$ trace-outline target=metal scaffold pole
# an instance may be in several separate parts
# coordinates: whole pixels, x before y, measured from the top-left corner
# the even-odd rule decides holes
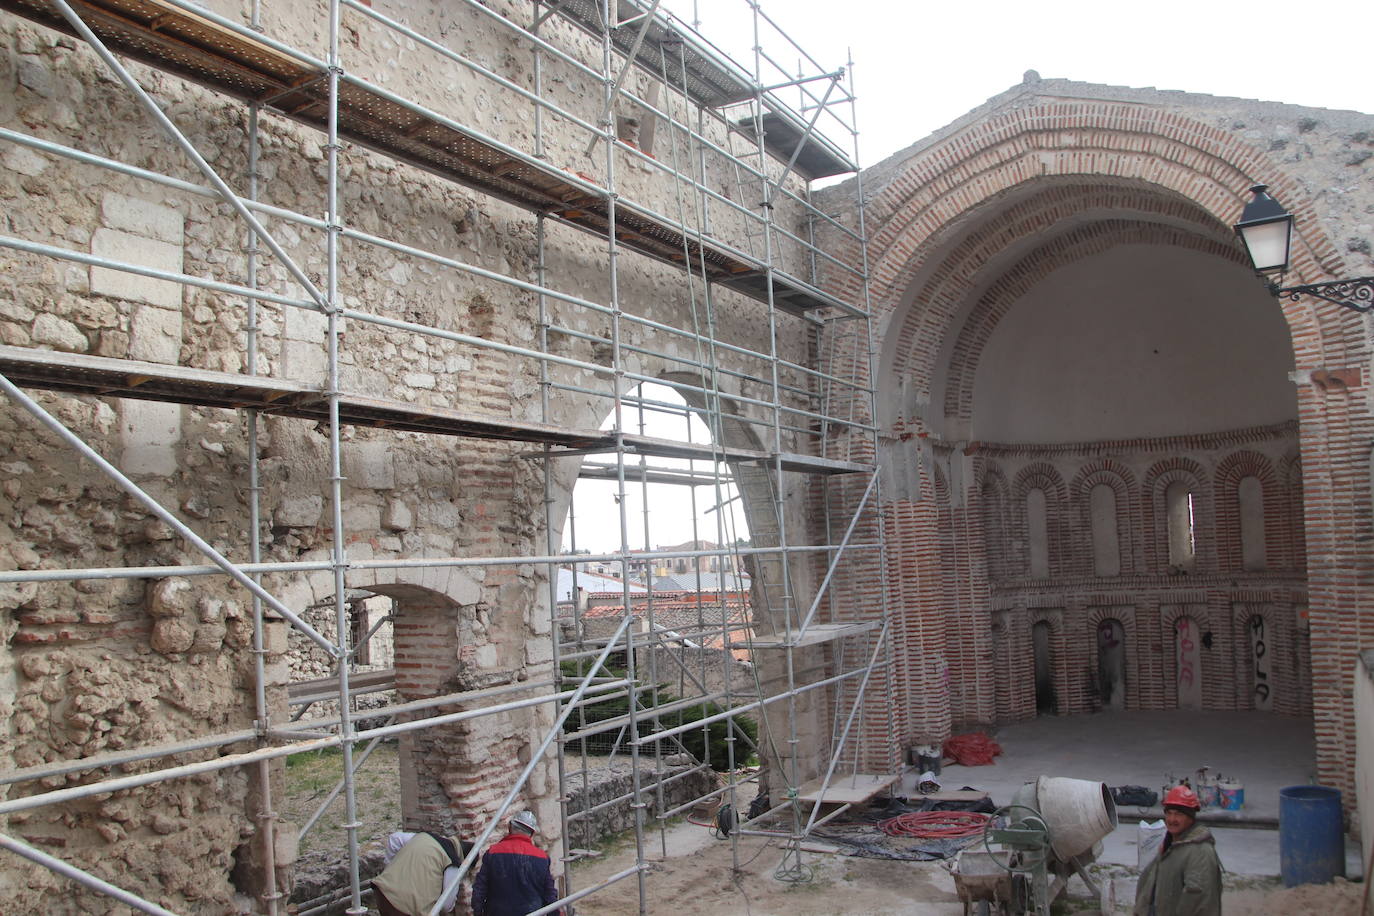
[[[764,48],[785,33],[751,0],[752,65],[742,66],[655,0],[464,1],[402,21],[359,0],[329,0],[311,26],[323,50],[300,51],[264,27],[260,0],[238,21],[186,0],[160,0],[146,22],[124,7],[144,0],[54,0],[52,26],[79,35],[193,168],[182,175],[153,157],[128,163],[43,136],[0,128],[0,142],[187,201],[226,222],[242,258],[216,274],[211,256],[159,267],[66,246],[71,238],[0,236],[0,253],[119,274],[132,282],[172,284],[214,302],[213,322],[242,334],[242,351],[205,357],[211,343],[186,339],[168,362],[0,346],[0,392],[105,475],[191,547],[192,564],[141,552],[71,567],[0,570],[0,585],[177,578],[244,591],[253,623],[239,674],[243,707],[213,729],[0,772],[0,818],[232,771],[248,779],[244,835],[254,887],[240,889],[264,913],[367,913],[364,828],[375,800],[359,790],[358,772],[387,740],[458,742],[478,720],[514,720],[519,757],[471,808],[446,781],[441,802],[402,812],[406,829],[459,825],[477,840],[433,913],[451,901],[489,839],[519,802],[558,803],[562,904],[586,899],[634,875],[640,914],[652,913],[651,859],[668,856],[670,821],[687,811],[740,807],[748,785],[777,794],[766,812],[729,831],[734,867],[756,835],[783,846],[777,879],[808,880],[802,842],[825,818],[802,800],[802,783],[819,774],[820,789],[865,764],[875,684],[891,687],[891,641],[886,589],[858,622],[837,595],[858,568],[884,562],[862,195],[855,229],[816,209],[809,193],[816,153],[839,175],[858,160],[835,152],[822,127],[854,94],[808,55],[789,73]],[[93,446],[63,413],[25,393],[28,386],[87,397],[162,400],[203,411],[243,410],[239,501],[200,527],[161,503],[158,489]],[[368,642],[399,618],[403,600],[375,583],[508,576],[523,583],[527,646],[519,670],[451,678],[422,689],[366,667]],[[456,492],[495,460],[536,471],[509,475],[528,499],[523,533],[448,544],[373,530],[352,503],[367,486],[344,476],[357,430],[399,451],[444,436]],[[499,254],[389,211],[372,216],[368,183],[400,169],[402,194],[458,185],[501,205],[499,218],[473,208],[452,223],[507,219]],[[275,479],[279,426],[313,423],[314,541],[282,547],[273,510],[298,467]],[[324,832],[332,805],[344,809],[333,842],[347,883],[312,901],[288,901],[281,880],[293,837]],[[150,889],[38,850],[20,828],[0,848],[145,913],[168,913]],[[281,804],[285,758],[326,749],[339,758],[338,782],[298,831]],[[629,810],[635,864],[580,883],[574,872],[606,811]],[[167,104],[164,95],[216,92],[248,160],[241,193],[232,188],[195,105]],[[474,354],[489,356],[529,391],[495,407],[468,393]],[[457,304],[465,286],[509,295],[511,333],[480,327]],[[429,396],[399,368],[416,353],[445,354],[454,384]],[[628,790],[593,802],[594,755],[628,758]],[[618,594],[589,614],[577,585],[593,563],[619,573]],[[433,309],[395,273],[383,278],[377,261],[397,261],[448,284]],[[302,682],[279,655],[284,620],[300,652],[323,652],[329,670]],[[582,478],[612,486],[616,505],[574,513],[574,462]],[[797,640],[851,622],[859,636],[826,637],[827,663],[802,665]],[[500,47],[528,51],[520,65],[453,40],[472,24]],[[481,601],[445,604],[442,630],[462,643]],[[801,737],[828,708],[831,747],[811,752]],[[689,513],[690,542],[665,546],[663,518]],[[436,86],[409,85],[410,54],[428,56]],[[829,291],[833,275],[861,280],[858,305]],[[288,157],[309,183],[290,188],[273,156]],[[285,351],[307,354],[303,381],[287,373]],[[394,602],[374,624],[363,605],[378,594]],[[594,553],[576,554],[583,531],[607,536]],[[171,89],[145,78],[143,66],[186,81]],[[675,590],[653,581],[668,566],[688,580]],[[473,442],[511,445],[493,460]],[[686,486],[685,511],[662,494]],[[821,366],[819,351],[852,358]],[[388,358],[362,348],[383,340]]]

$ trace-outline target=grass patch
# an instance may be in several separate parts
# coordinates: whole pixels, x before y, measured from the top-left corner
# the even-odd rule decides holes
[[[361,843],[400,828],[399,755],[395,743],[382,742],[355,774],[355,803],[360,826],[358,834]],[[285,797],[282,807],[282,818],[299,828],[310,818],[340,781],[343,773],[343,752],[338,747],[290,755],[286,760]],[[321,850],[343,851],[346,847],[345,816],[347,807],[341,791],[312,830],[300,840],[300,853]]]

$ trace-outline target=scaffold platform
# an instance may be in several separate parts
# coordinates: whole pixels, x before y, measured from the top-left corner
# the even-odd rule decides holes
[[[228,409],[246,409],[326,423],[330,420],[329,395],[322,388],[291,380],[209,370],[166,364],[0,345],[0,373],[19,386],[81,394],[162,401]],[[627,453],[703,461],[780,463],[783,470],[826,475],[871,472],[869,465],[804,455],[705,444],[699,445],[625,433],[618,441],[614,433],[602,430],[580,430],[557,425],[478,415],[443,407],[421,405],[341,391],[338,395],[339,420],[341,424],[441,435],[542,444],[581,453],[612,452],[623,446]],[[560,457],[555,450],[548,457]]]
[[[557,168],[414,103],[408,103],[358,79],[341,75],[338,87],[338,132],[341,137],[491,196],[605,238],[614,222],[615,237],[621,245],[653,258],[701,272],[717,284],[797,316],[824,309],[845,317],[861,317],[862,310],[719,241],[707,241],[690,229],[618,196],[611,205],[611,194],[591,181]],[[244,101],[255,102],[316,129],[327,130],[330,110],[330,76],[326,64],[251,36],[218,21],[159,0],[73,0],[88,26],[112,51]],[[71,35],[73,27],[45,0],[0,0],[0,7]]]

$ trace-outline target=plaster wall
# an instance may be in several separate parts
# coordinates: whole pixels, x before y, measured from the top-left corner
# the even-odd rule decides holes
[[[1119,245],[1101,254],[1063,266],[1017,302],[991,335],[977,370],[971,438],[987,442],[1054,443],[1153,437],[1281,423],[1297,416],[1297,402],[1291,381],[1292,351],[1281,310],[1267,300],[1250,273],[1239,267],[1217,271],[1215,260],[1195,252],[1160,246]]]

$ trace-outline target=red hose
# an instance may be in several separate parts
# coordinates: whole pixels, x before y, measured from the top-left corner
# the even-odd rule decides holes
[[[931,811],[907,813],[879,822],[878,826],[888,836],[949,839],[954,838],[969,838],[981,835],[990,816],[980,812]]]

